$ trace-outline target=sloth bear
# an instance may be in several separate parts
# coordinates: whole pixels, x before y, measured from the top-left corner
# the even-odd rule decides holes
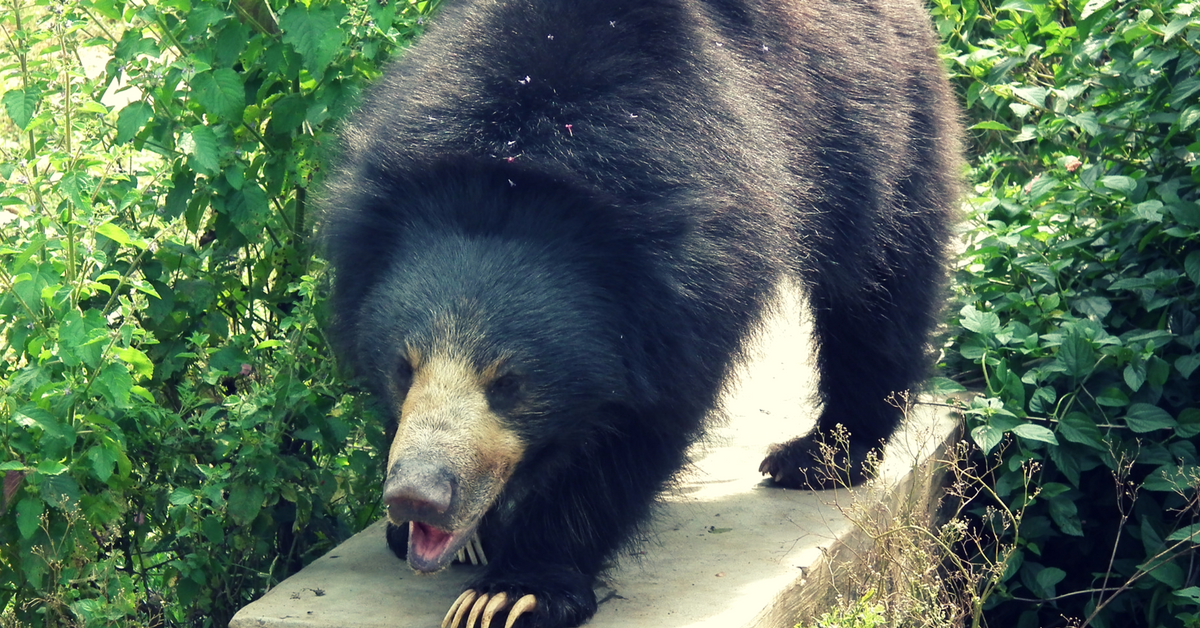
[[[814,433],[773,447],[760,467],[782,487],[823,487],[805,478],[820,439],[840,424],[849,431],[851,480],[861,481],[864,454],[892,434],[901,417],[887,397],[917,385],[928,369],[927,337],[937,321],[949,227],[954,218],[959,173],[958,112],[920,0],[465,0],[447,5],[427,34],[374,87],[345,131],[342,160],[325,193],[324,240],[333,275],[333,336],[338,353],[393,417],[384,493],[391,546],[417,572],[437,571],[479,541],[488,562],[446,616],[452,626],[578,626],[597,611],[593,585],[604,564],[637,530],[712,415],[731,370],[782,282],[802,287],[814,319],[821,413]]]

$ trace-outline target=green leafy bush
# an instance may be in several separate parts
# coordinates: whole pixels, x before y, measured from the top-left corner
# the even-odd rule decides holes
[[[378,516],[378,474],[381,431],[356,392],[338,381],[321,333],[320,262],[311,257],[309,190],[320,182],[333,127],[393,50],[417,32],[431,2],[311,3],[187,0],[150,3],[119,0],[4,0],[0,13],[0,91],[0,350],[0,623],[24,626],[169,625],[222,626],[242,604]]]
[[[1073,622],[1098,626],[1200,626],[1195,550],[1200,523],[1196,437],[1200,432],[1200,326],[1196,315],[1200,305],[1200,161],[1200,5],[1182,1],[1010,0],[998,7],[970,0],[935,0],[935,13],[973,119],[976,193],[958,267],[959,325],[948,354],[960,382],[985,391],[967,409],[970,436],[987,458],[993,499],[977,499],[977,526],[995,536],[990,552],[976,556],[1003,568],[1002,584],[987,601],[986,623],[997,626],[1052,626]]]

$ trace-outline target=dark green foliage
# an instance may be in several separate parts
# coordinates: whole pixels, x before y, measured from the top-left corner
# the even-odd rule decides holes
[[[964,384],[985,389],[967,410],[970,436],[991,462],[996,501],[978,500],[979,525],[995,533],[999,549],[1011,548],[1002,585],[988,601],[987,622],[995,626],[1064,626],[1067,618],[1097,626],[1196,626],[1200,596],[1196,558],[1198,463],[1195,437],[1200,433],[1200,205],[1198,201],[1200,137],[1200,7],[1176,0],[1130,2],[1013,0],[1004,3],[936,1],[937,24],[953,50],[952,64],[969,105],[974,134],[976,195],[957,275],[959,326],[947,359]],[[1003,518],[984,509],[1000,505],[1021,517],[1019,527],[998,528]]]
[[[320,330],[320,262],[310,256],[309,189],[323,180],[321,165],[335,125],[398,44],[414,36],[431,3],[287,3],[182,1],[166,2],[4,0],[0,8],[0,105],[0,477],[0,625],[133,625],[224,626],[233,612],[274,583],[378,516],[379,423],[365,420],[360,396],[337,379]]]

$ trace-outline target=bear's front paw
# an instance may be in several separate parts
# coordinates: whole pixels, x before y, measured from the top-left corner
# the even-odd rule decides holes
[[[875,455],[866,447],[857,447],[836,435],[832,438],[807,436],[794,439],[785,443],[772,445],[760,466],[759,471],[769,476],[776,485],[786,488],[821,490],[857,485],[868,479],[869,472],[874,466]]]
[[[526,568],[520,570],[523,574],[515,577],[510,573],[482,577],[471,585],[451,606],[442,623],[442,628],[568,628],[583,624],[595,614],[597,605],[591,579],[575,570]]]
[[[441,624],[441,628],[491,628],[493,618],[499,613],[507,613],[507,618],[503,628],[513,628],[522,615],[531,614],[537,609],[537,597],[532,594],[526,594],[513,602],[504,591],[493,594],[481,594],[474,589],[468,589],[452,604]]]

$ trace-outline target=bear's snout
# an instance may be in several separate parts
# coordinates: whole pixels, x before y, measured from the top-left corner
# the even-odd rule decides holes
[[[383,498],[388,510],[388,516],[392,521],[429,520],[445,516],[451,508],[457,482],[452,473],[447,469],[431,463],[403,463],[391,468],[385,487]]]

